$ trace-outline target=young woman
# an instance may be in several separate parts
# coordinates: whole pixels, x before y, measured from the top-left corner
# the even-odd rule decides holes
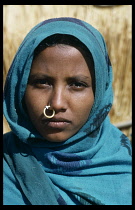
[[[96,29],[84,21],[73,18],[57,18],[55,19],[50,19],[40,23],[30,31],[20,46],[11,66],[6,81],[4,93],[4,114],[11,128],[11,132],[4,134],[4,205],[131,205],[131,147],[128,138],[119,130],[110,123],[108,113],[111,108],[113,99],[112,86],[112,68],[103,37]]]

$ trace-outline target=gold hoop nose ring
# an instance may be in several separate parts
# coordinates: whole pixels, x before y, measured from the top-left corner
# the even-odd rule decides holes
[[[55,110],[53,109],[51,109],[49,110],[50,106],[51,105],[47,106],[46,106],[43,111],[44,114],[46,118],[53,118],[55,114]],[[47,110],[51,111],[52,111],[52,115],[48,115],[46,114]]]

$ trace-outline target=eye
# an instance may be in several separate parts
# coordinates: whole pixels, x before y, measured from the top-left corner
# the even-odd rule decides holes
[[[35,82],[36,85],[40,87],[46,86],[50,86],[51,84],[48,80],[44,79],[37,79]]]
[[[75,89],[83,89],[89,86],[86,84],[87,83],[76,81],[70,83],[70,87],[74,88]]]
[[[42,79],[38,78],[40,79],[34,79],[34,80],[29,82],[29,84],[37,88],[43,88],[50,87],[51,86],[51,82],[46,79]]]

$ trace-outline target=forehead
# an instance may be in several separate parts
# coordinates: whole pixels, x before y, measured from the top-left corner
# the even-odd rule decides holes
[[[69,73],[70,71],[70,74],[75,73],[80,73],[80,72],[84,74],[90,75],[90,72],[87,64],[82,54],[79,50],[74,47],[66,45],[60,44],[58,45],[49,47],[43,50],[34,60],[32,66],[31,72],[39,72],[44,71],[48,73]]]

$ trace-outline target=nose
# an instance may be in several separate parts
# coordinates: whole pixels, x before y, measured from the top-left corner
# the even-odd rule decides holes
[[[57,87],[59,88],[55,88],[52,92],[50,101],[51,107],[55,110],[56,114],[58,112],[65,112],[67,108],[67,99],[66,95],[65,91],[66,92],[63,88],[64,87]]]

